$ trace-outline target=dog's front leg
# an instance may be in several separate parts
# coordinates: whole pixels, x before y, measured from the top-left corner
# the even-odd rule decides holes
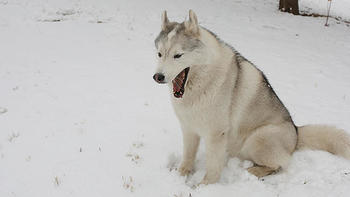
[[[206,174],[200,184],[211,184],[216,182],[220,179],[222,170],[225,164],[227,156],[226,150],[227,142],[227,132],[218,132],[205,138],[206,154]]]
[[[179,169],[180,175],[183,176],[188,174],[192,171],[196,155],[197,152],[200,139],[200,137],[195,133],[183,129],[183,159]]]

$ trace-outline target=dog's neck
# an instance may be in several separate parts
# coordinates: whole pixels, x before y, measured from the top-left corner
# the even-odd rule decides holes
[[[219,62],[224,58],[223,56],[227,55],[227,51],[225,54],[225,48],[221,42],[211,33],[206,30],[207,29],[201,28],[200,29],[200,39],[202,43],[204,43],[205,46],[207,50],[208,61],[209,59],[208,65],[215,64]]]

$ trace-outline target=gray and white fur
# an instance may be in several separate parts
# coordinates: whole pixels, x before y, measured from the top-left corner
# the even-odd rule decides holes
[[[162,15],[161,31],[155,42],[158,53],[158,66],[156,72],[164,76],[162,83],[168,83],[171,95],[172,104],[181,126],[183,135],[183,159],[179,169],[180,175],[186,175],[192,171],[199,143],[201,137],[205,143],[206,153],[206,174],[200,184],[207,184],[214,183],[218,181],[228,156],[239,158],[252,161],[255,165],[249,168],[249,172],[259,177],[265,176],[287,167],[293,152],[302,148],[321,149],[350,159],[350,138],[344,131],[328,126],[312,125],[296,127],[288,111],[276,94],[262,72],[230,46],[222,41],[214,34],[208,30],[198,25],[198,21],[194,12],[189,10],[189,19],[181,23],[170,22],[165,11]],[[173,96],[173,81],[186,67],[190,68],[184,86],[184,93],[181,99]],[[180,58],[174,58],[176,54],[182,54]]]

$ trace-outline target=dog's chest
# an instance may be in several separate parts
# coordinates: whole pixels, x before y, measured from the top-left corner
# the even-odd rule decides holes
[[[174,109],[183,129],[187,129],[197,133],[201,136],[205,135],[209,132],[219,132],[228,128],[229,126],[229,112],[228,107],[226,108],[219,106],[211,104],[200,104],[186,105],[180,102],[173,102]]]

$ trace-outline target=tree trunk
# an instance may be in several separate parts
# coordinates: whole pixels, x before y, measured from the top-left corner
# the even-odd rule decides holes
[[[279,3],[279,10],[283,12],[287,12],[292,13],[295,15],[299,15],[299,13],[298,0],[280,0]]]

